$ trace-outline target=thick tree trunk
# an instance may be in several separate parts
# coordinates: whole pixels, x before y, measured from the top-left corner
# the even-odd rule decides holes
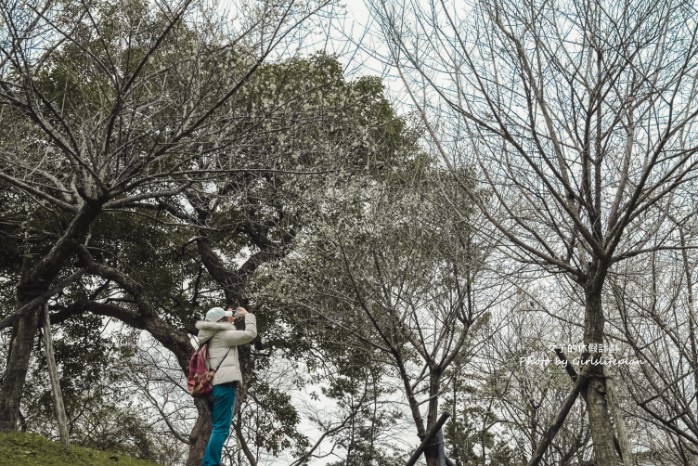
[[[201,466],[204,454],[211,434],[212,428],[211,416],[204,400],[196,400],[195,403],[199,414],[196,422],[189,435],[190,441],[190,448],[186,464],[186,466]]]
[[[592,364],[599,360],[602,354],[595,352],[589,354],[587,361],[590,366],[590,380],[582,393],[587,405],[590,427],[597,466],[618,466],[618,460],[614,445],[614,431],[608,406],[607,395],[603,366]],[[604,327],[605,320],[603,311],[600,280],[595,280],[585,288],[585,326],[584,343],[588,346],[603,343]]]
[[[426,466],[440,466],[439,461],[439,453],[438,446],[435,442],[434,444],[424,449],[424,453],[426,461]]]
[[[91,202],[82,205],[62,236],[45,256],[36,264],[27,268],[17,288],[19,307],[30,302],[50,289],[52,283],[75,252],[78,245],[82,243],[87,235],[91,225],[101,212],[101,203]],[[40,304],[37,309],[18,319],[14,324],[6,368],[0,392],[0,431],[14,430],[20,414],[20,404],[40,315]]]
[[[635,463],[622,412],[620,407],[620,403],[614,381],[608,367],[604,367],[604,372],[607,390],[607,397],[610,407],[622,457],[622,461],[625,466],[634,466]]]
[[[441,380],[441,369],[437,367],[430,369],[430,384],[429,391],[430,399],[428,404],[427,421],[426,431],[428,432],[437,423],[439,404],[439,391]],[[431,444],[424,450],[424,454],[427,466],[441,466],[439,462],[439,448],[438,441],[439,437],[443,442],[443,436],[436,436]]]
[[[596,462],[596,466],[617,466],[618,462],[613,441],[614,435],[614,430],[610,419],[606,397],[607,393],[604,380],[600,377],[591,379],[585,391],[584,396],[587,406],[591,432]]]
[[[7,365],[0,390],[0,431],[8,431],[15,430],[20,416],[20,403],[28,370],[30,358],[39,318],[39,306],[37,309],[19,319],[14,325],[10,344],[10,348],[7,360]]]

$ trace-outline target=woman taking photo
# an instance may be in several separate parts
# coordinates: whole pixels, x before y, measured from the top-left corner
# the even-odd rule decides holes
[[[235,406],[238,385],[243,380],[238,355],[237,346],[249,343],[257,336],[256,317],[241,307],[236,308],[235,315],[231,309],[225,310],[220,307],[214,307],[207,312],[204,321],[197,322],[199,345],[208,344],[208,352],[209,356],[208,367],[217,368],[213,381],[213,391],[209,400],[212,416],[213,429],[204,456],[202,466],[220,466],[223,446],[228,437],[232,423]],[[234,324],[234,319],[244,318],[245,324],[244,330],[237,330]]]

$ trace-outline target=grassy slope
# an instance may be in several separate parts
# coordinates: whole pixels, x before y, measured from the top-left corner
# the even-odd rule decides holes
[[[39,435],[16,432],[8,433],[0,433],[0,465],[15,466],[114,466],[157,466],[153,463],[139,460],[120,454],[99,451],[71,445],[66,451],[59,442],[53,442]]]

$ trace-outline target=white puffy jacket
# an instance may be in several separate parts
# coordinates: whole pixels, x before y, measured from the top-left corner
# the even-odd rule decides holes
[[[215,369],[220,364],[213,381],[213,385],[217,385],[232,382],[241,381],[242,377],[238,355],[237,346],[251,342],[257,336],[256,319],[253,314],[248,313],[245,317],[245,330],[237,330],[233,323],[221,322],[197,321],[196,326],[199,331],[198,336],[200,345],[208,341],[209,363],[209,368]]]

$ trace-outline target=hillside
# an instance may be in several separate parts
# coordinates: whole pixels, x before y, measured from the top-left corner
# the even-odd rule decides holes
[[[62,447],[60,443],[51,441],[39,435],[15,432],[0,433],[0,465],[15,466],[77,466],[81,465],[90,466],[114,465],[125,466],[158,466],[153,463],[136,459],[120,454],[100,451],[71,445],[67,450]]]

